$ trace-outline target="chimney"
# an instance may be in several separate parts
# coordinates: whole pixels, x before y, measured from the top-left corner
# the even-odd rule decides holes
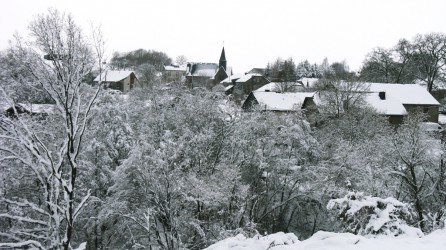
[[[265,92],[270,92],[270,89],[265,89]]]
[[[382,92],[379,92],[379,96],[381,100],[385,100],[386,98],[386,93],[384,91],[380,91]]]

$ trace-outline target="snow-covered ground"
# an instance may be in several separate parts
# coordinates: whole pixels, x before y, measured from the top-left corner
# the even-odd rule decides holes
[[[241,234],[218,242],[205,249],[210,250],[222,250],[226,249],[237,250],[265,250],[269,249],[276,250],[360,250],[385,250],[389,249],[394,250],[446,250],[446,229],[442,229],[420,238],[412,236],[408,236],[371,238],[345,233],[318,232],[308,239],[301,241],[293,234],[277,233],[265,236],[257,236],[248,239]]]

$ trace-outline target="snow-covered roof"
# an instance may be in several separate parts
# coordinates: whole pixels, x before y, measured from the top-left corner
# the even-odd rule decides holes
[[[248,81],[249,80],[253,77],[256,76],[263,76],[260,74],[254,73],[250,73],[248,74],[237,74],[230,76],[220,82],[223,83],[230,83],[235,80],[235,82],[239,82],[239,83]]]
[[[132,73],[134,73],[133,71],[121,70],[122,71],[116,70],[107,70],[100,75],[95,78],[94,81],[98,83],[101,78],[101,81],[108,82],[118,82],[126,78]]]
[[[261,75],[265,74],[266,70],[265,68],[252,68],[251,70],[246,73],[254,73],[261,74]]]
[[[408,115],[407,111],[401,102],[397,99],[392,96],[392,93],[386,93],[386,96],[384,100],[380,98],[378,93],[370,93],[365,95],[365,99],[366,103],[376,110],[378,114],[385,115]]]
[[[375,83],[369,83],[369,92],[386,92],[386,96],[389,95],[398,100],[403,104],[426,105],[439,105],[439,102],[423,87],[419,85],[415,84],[397,84]]]
[[[239,79],[236,80],[236,82],[245,82],[256,76],[263,76],[260,74],[255,73],[251,74],[246,74],[242,75]]]
[[[289,111],[296,110],[296,108],[300,109],[306,98],[313,97],[314,93],[315,92],[287,93],[265,92],[252,92],[252,93],[259,104],[262,108],[262,109],[274,111]]]
[[[216,73],[217,72],[219,67],[218,64],[212,63],[191,63],[191,67],[188,69],[187,76],[198,76],[213,77]]]
[[[255,92],[276,91],[280,91],[281,85],[283,84],[287,84],[287,88],[289,89],[293,87],[295,92],[297,90],[295,89],[303,86],[299,83],[295,82],[284,83],[282,82],[271,82],[255,90]]]
[[[186,71],[186,65],[168,65],[163,67],[165,68],[163,69],[170,71]]]
[[[233,74],[235,75],[231,75],[220,82],[221,83],[232,83],[233,80],[237,80],[241,78],[243,74]]]

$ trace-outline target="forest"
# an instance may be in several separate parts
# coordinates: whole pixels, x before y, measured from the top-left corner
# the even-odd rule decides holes
[[[125,94],[120,94],[86,82],[93,72],[100,73],[104,71],[105,44],[100,29],[94,29],[91,35],[84,34],[69,15],[53,10],[37,17],[29,26],[30,37],[16,37],[10,49],[1,53],[0,74],[2,100],[12,109],[12,114],[2,113],[0,117],[0,248],[33,249],[73,249],[86,242],[86,249],[203,249],[218,241],[241,233],[248,237],[280,232],[293,233],[301,239],[309,238],[320,230],[374,236],[382,235],[427,234],[445,227],[446,211],[446,183],[445,142],[437,135],[418,126],[424,119],[422,112],[410,114],[399,127],[390,125],[386,119],[361,103],[361,96],[356,96],[348,109],[336,113],[330,101],[320,107],[319,126],[311,126],[302,110],[281,114],[256,110],[244,111],[225,94],[200,88],[190,89],[180,85],[149,82]],[[332,69],[325,63],[328,73],[321,75],[324,83],[335,84],[357,80],[354,74],[343,71],[341,65]],[[52,111],[40,115],[20,113],[14,104],[19,102],[52,104]],[[443,66],[423,74],[425,67],[410,71],[427,79],[428,88],[432,88],[441,76]],[[377,79],[379,63],[372,63],[379,51],[373,51],[363,69],[368,78]],[[405,70],[398,57],[389,69],[388,79]],[[417,60],[429,61],[426,54],[417,54]],[[164,54],[152,53],[163,60],[170,61]],[[441,53],[446,53],[444,35],[437,34],[444,39]],[[352,98],[343,94],[332,98]],[[435,65],[446,63],[443,57]],[[430,36],[419,36],[422,41]]]

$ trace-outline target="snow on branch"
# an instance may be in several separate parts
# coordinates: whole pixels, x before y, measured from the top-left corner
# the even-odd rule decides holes
[[[21,202],[10,200],[5,198],[1,198],[0,201],[10,204],[15,205],[21,207],[28,207],[41,214],[45,215],[50,216],[46,211],[40,208],[35,204],[28,201],[24,200]]]
[[[44,250],[45,249],[38,241],[32,240],[28,240],[26,241],[14,243],[0,243],[0,248],[20,248],[24,249],[30,247],[35,247],[35,248]]]
[[[3,213],[1,215],[0,213],[0,218],[7,218],[19,221],[24,222],[35,224],[39,224],[44,226],[48,226],[48,224],[46,222],[29,218],[25,217],[12,215]]]

